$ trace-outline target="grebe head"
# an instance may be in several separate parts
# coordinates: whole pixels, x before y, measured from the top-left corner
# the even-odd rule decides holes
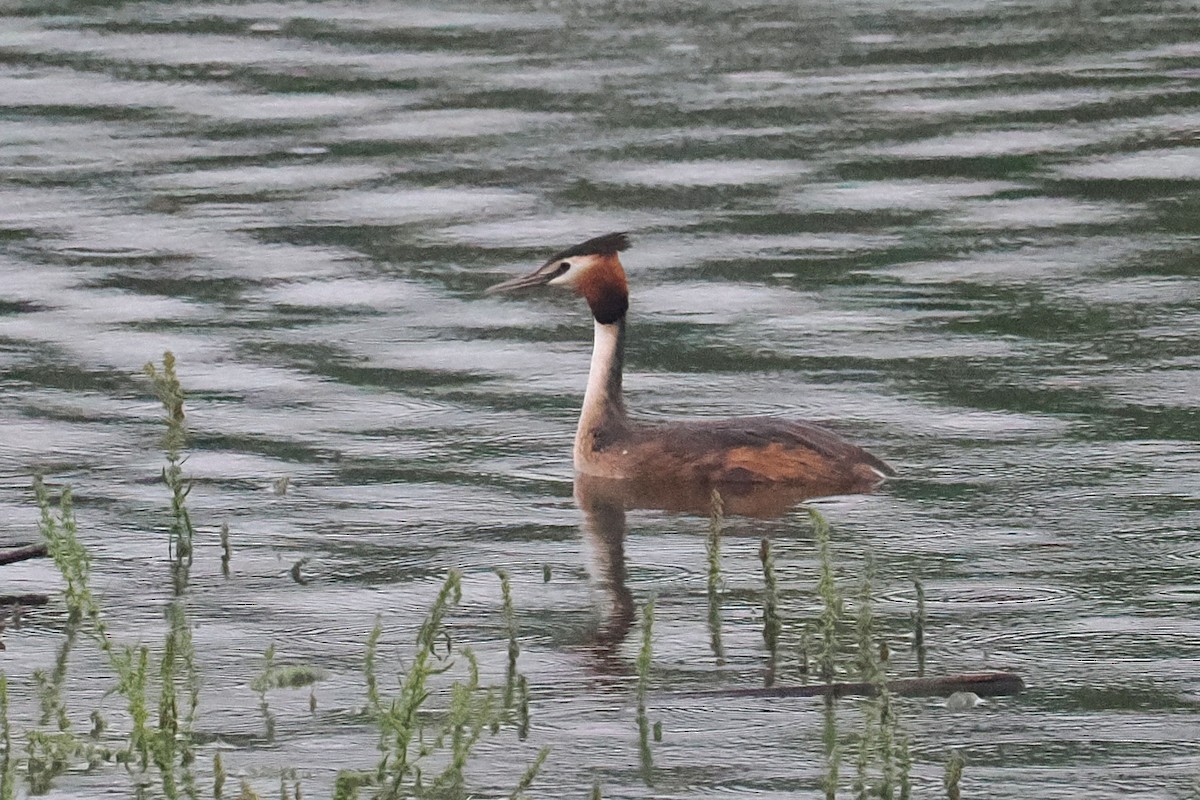
[[[586,299],[596,320],[603,324],[612,324],[623,318],[628,308],[628,287],[618,253],[628,248],[630,243],[626,233],[620,232],[599,236],[558,252],[532,273],[494,285],[486,290],[490,294],[548,285],[570,288]]]

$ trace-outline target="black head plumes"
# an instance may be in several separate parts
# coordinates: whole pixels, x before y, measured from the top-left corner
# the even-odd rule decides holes
[[[627,232],[615,232],[593,238],[559,252],[548,259],[546,263],[578,256],[593,255],[611,255],[629,248],[630,242]]]

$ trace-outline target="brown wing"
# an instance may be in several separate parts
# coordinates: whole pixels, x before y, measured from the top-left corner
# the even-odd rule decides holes
[[[764,418],[737,418],[725,420],[670,424],[641,431],[635,437],[635,447],[647,471],[683,475],[716,483],[786,483],[819,485],[834,491],[862,491],[875,485],[885,476],[894,474],[892,468],[876,457],[832,432],[811,423]]]

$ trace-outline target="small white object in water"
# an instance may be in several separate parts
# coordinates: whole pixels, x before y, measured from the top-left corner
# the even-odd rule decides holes
[[[952,693],[946,700],[945,706],[948,710],[955,711],[959,711],[968,710],[980,705],[986,705],[986,701],[973,692],[965,691],[960,691]]]

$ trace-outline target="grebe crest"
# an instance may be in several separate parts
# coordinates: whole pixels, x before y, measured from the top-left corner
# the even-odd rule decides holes
[[[627,280],[618,255],[631,245],[627,233],[619,232],[596,237],[553,254],[535,272],[489,287],[488,294],[550,285],[571,289],[587,301],[595,322],[593,354],[574,447],[574,464],[577,472],[593,477],[708,486],[786,484],[811,489],[811,495],[869,491],[893,471],[886,463],[828,430],[807,422],[758,417],[695,421],[650,425],[629,420],[623,401],[622,382],[625,323],[630,301]]]

